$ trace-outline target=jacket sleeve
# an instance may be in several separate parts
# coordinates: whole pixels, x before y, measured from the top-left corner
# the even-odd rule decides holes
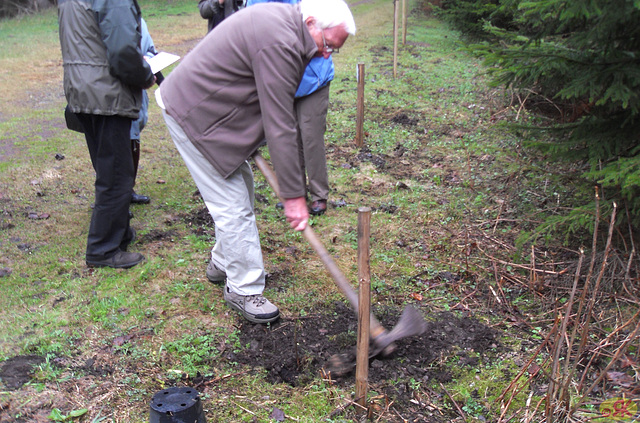
[[[143,58],[143,54],[140,48],[141,33],[138,22],[136,9],[132,3],[128,4],[118,3],[119,4],[108,6],[97,12],[98,24],[100,28],[102,40],[106,47],[110,73],[128,85],[143,88],[149,87],[153,82],[154,78],[149,65]]]
[[[141,21],[141,50],[144,56],[149,58],[153,57],[158,54],[153,41],[150,34],[146,23],[143,18]]]
[[[200,0],[198,4],[199,11],[202,18],[207,19],[211,19],[217,14],[224,11],[224,5],[220,5],[219,0]]]
[[[262,50],[253,60],[254,75],[258,94],[263,125],[271,159],[275,169],[280,187],[280,191],[283,198],[297,198],[305,195],[302,168],[299,158],[297,139],[297,121],[294,110],[294,95],[301,78],[304,67],[303,59],[290,47],[282,44],[268,47]]]

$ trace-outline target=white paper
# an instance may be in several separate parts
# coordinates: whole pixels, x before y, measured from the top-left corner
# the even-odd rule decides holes
[[[180,56],[173,54],[165,52],[160,52],[153,57],[147,59],[153,73],[155,74],[159,72],[174,63],[180,59]]]

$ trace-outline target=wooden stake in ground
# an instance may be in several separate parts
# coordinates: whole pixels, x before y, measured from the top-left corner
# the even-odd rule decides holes
[[[364,97],[365,75],[365,66],[363,63],[359,63],[357,69],[357,105],[356,128],[356,137],[355,142],[357,147],[361,148],[363,145],[363,133],[364,111]]]
[[[408,8],[407,4],[408,0],[402,0],[402,6],[403,22],[402,26],[403,30],[403,39],[402,44],[406,46],[407,28],[407,20]]]
[[[356,381],[355,394],[356,402],[363,407],[357,409],[363,411],[368,409],[367,402],[368,380],[369,353],[370,331],[370,266],[369,261],[370,251],[369,246],[371,209],[367,207],[359,207],[358,226],[358,264],[359,286],[358,329],[356,367]]]
[[[398,7],[398,0],[394,0],[394,15],[393,38],[393,78],[395,79],[397,75],[397,66],[398,44],[398,22],[399,18]]]

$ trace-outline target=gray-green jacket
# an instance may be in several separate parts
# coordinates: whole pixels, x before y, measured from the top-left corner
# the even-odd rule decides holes
[[[115,114],[136,119],[142,103],[142,89],[151,85],[154,77],[149,66],[144,59],[140,47],[141,32],[140,27],[141,12],[136,0],[58,0],[59,35],[64,69],[64,92],[71,110],[75,113],[83,113],[110,116]]]

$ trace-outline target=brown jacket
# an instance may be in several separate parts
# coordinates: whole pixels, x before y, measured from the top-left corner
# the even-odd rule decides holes
[[[182,61],[162,84],[161,95],[167,111],[180,125],[197,148],[223,176],[227,177],[257,150],[262,140],[266,138],[282,195],[285,199],[305,196],[304,176],[298,153],[297,136],[297,123],[294,110],[294,96],[308,62],[318,50],[302,19],[299,7],[280,3],[264,3],[241,10],[225,20],[205,37]]]

